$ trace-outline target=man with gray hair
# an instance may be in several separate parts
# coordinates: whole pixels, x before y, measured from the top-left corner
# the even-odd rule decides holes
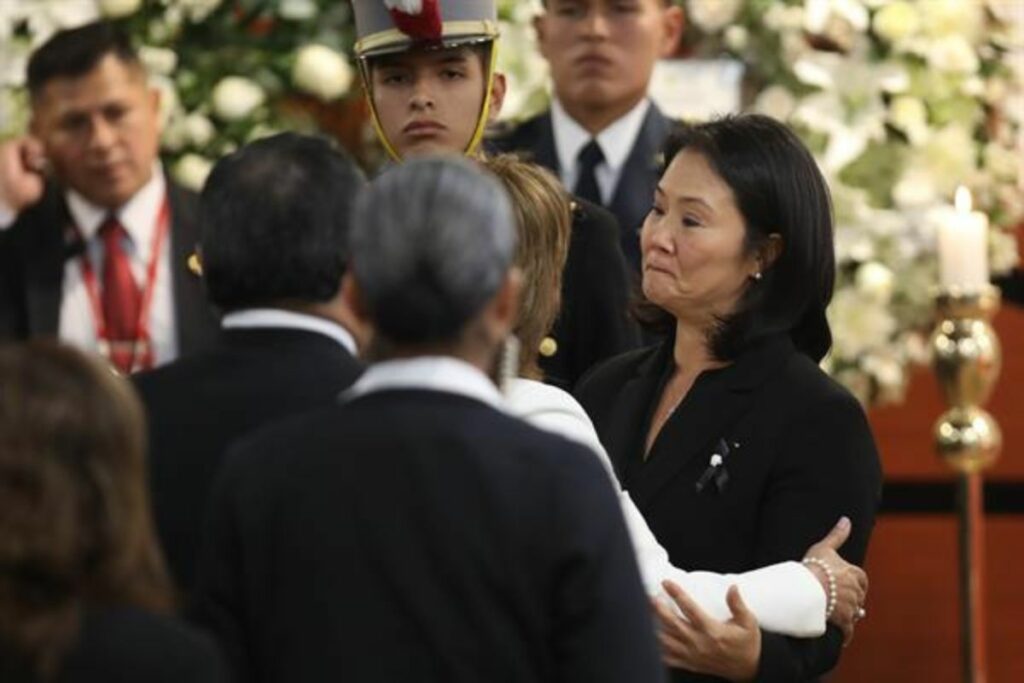
[[[219,636],[241,680],[284,681],[607,681],[638,682],[662,680],[651,620],[621,515],[606,475],[590,451],[552,434],[539,431],[503,413],[501,397],[488,373],[515,319],[520,275],[511,265],[515,246],[514,217],[500,184],[462,159],[422,158],[391,169],[375,181],[355,205],[351,246],[352,264],[342,291],[353,311],[375,328],[378,363],[369,369],[337,406],[264,429],[232,451],[211,507],[210,531],[200,569],[198,618]]]

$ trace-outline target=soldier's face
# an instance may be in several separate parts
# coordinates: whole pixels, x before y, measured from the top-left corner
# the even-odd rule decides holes
[[[481,54],[469,48],[452,48],[440,50],[414,51],[375,58],[370,67],[373,101],[383,133],[396,152],[403,158],[417,155],[465,152],[473,137],[487,93],[487,74]],[[504,80],[496,76],[492,90],[489,117],[493,118],[500,107],[504,92]]]
[[[555,89],[560,101],[571,107],[615,108],[626,111],[645,96],[655,61],[671,54],[677,44],[683,25],[681,9],[659,0],[546,0],[546,11],[535,21],[541,52],[550,64]]]
[[[58,178],[91,201],[104,207],[115,208],[125,203],[149,180],[158,151],[160,130],[158,93],[149,87],[141,67],[123,62],[115,55],[107,55],[93,69],[80,77],[58,77],[45,84],[33,101],[32,134],[39,138]]]

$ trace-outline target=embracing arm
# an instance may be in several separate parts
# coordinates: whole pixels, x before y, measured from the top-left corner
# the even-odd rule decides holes
[[[799,427],[788,430],[790,437],[781,446],[780,462],[765,494],[761,509],[755,563],[767,563],[802,557],[808,545],[824,533],[833,520],[845,514],[852,522],[852,531],[841,555],[853,564],[863,564],[879,500],[881,473],[877,452],[863,411],[851,396],[843,394],[821,401],[811,413],[803,416]],[[822,638],[799,640],[772,633],[763,634],[757,681],[783,681],[804,680],[822,674],[836,666],[844,637],[838,627],[830,625]]]
[[[588,417],[579,405],[566,394],[563,405],[549,405],[542,409],[520,414],[536,426],[569,438],[589,447],[598,457],[610,477],[615,488],[647,593],[651,596],[664,596],[662,581],[671,581],[679,586],[712,618],[726,621],[731,614],[726,598],[729,587],[736,584],[745,603],[765,630],[800,637],[818,636],[825,632],[826,596],[821,584],[813,572],[798,562],[780,562],[741,574],[723,574],[701,571],[686,571],[672,565],[667,552],[657,540],[627,492],[619,486],[610,461]],[[530,402],[527,396],[522,402]]]

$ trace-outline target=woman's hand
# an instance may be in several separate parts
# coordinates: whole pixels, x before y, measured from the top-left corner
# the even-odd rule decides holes
[[[851,528],[849,519],[843,516],[826,537],[808,549],[805,556],[819,559],[827,564],[835,577],[836,591],[836,605],[828,620],[843,631],[845,644],[848,644],[852,639],[856,622],[864,616],[863,608],[868,590],[868,576],[862,569],[845,561],[837,551],[848,538]],[[807,568],[815,574],[828,597],[828,579],[823,569],[815,564],[807,564]]]
[[[667,605],[656,599],[652,601],[658,622],[663,661],[669,666],[721,677],[733,681],[745,681],[753,679],[757,672],[761,649],[761,632],[756,619],[744,604],[736,586],[730,586],[727,595],[727,602],[733,617],[724,623],[709,616],[678,586],[669,580],[661,585],[687,619],[682,619]]]

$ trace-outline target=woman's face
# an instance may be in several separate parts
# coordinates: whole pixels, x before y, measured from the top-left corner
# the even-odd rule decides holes
[[[725,316],[732,312],[750,279],[759,269],[756,256],[744,254],[745,224],[730,188],[714,171],[703,156],[690,150],[683,150],[673,159],[658,183],[652,208],[644,222],[641,235],[643,291],[647,299],[666,310],[677,318],[707,324],[713,316]]]

